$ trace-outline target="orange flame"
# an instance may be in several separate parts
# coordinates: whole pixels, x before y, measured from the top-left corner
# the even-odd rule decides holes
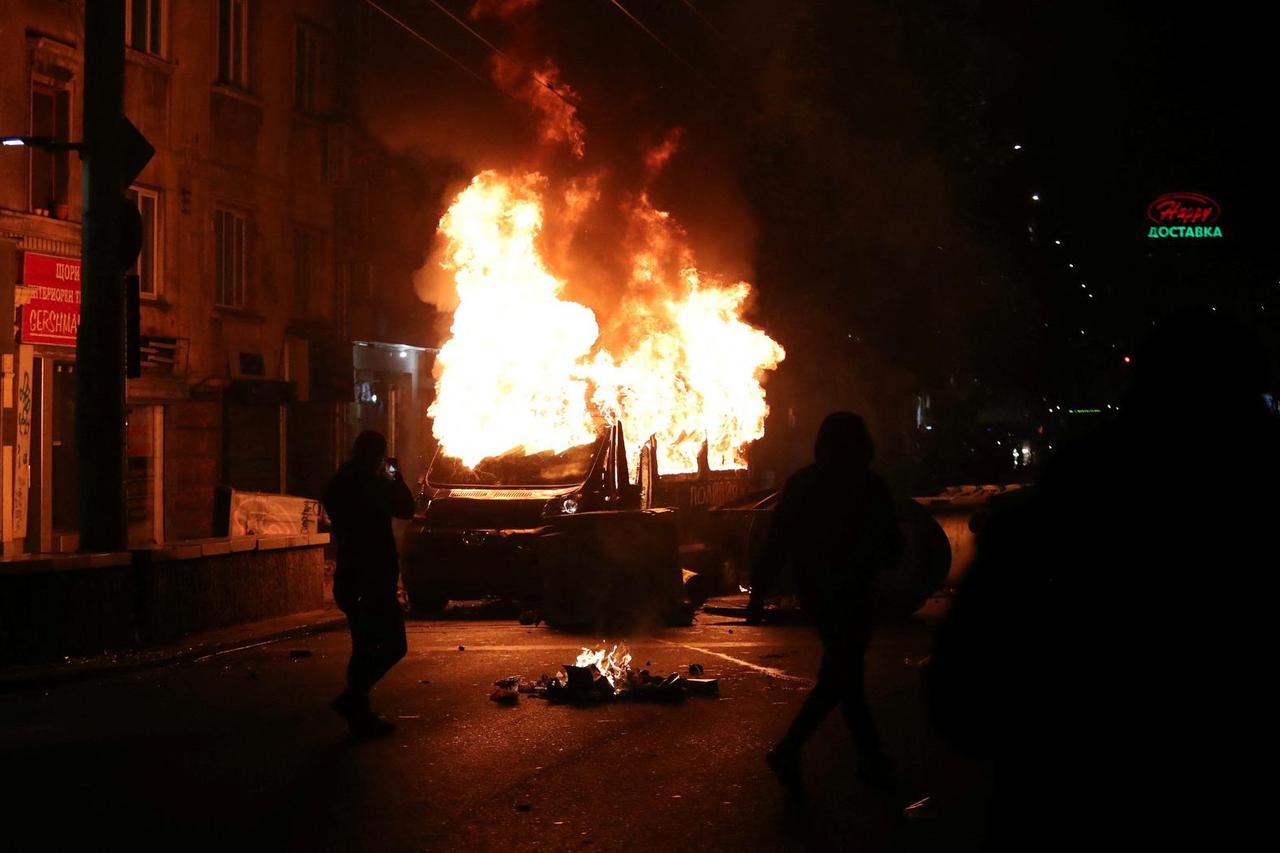
[[[613,353],[601,346],[595,314],[583,305],[561,298],[565,283],[550,272],[538,248],[548,181],[537,173],[509,176],[486,170],[457,196],[438,227],[445,244],[442,265],[454,275],[459,301],[449,339],[438,354],[437,398],[428,411],[443,452],[471,467],[484,458],[519,448],[524,452],[559,451],[594,440],[602,424],[621,419],[628,437],[629,467],[634,479],[638,452],[648,436],[656,436],[661,473],[696,472],[700,447],[707,444],[709,465],[714,471],[745,467],[745,446],[762,436],[768,408],[761,380],[786,357],[781,346],[741,318],[751,290],[746,282],[728,283],[700,270],[679,226],[641,194],[631,208],[627,245],[632,255],[628,292],[611,324],[609,339],[622,342]],[[594,183],[567,193],[570,214],[594,197]]]
[[[436,397],[427,414],[434,418],[434,433],[448,453],[470,467],[486,457],[520,447],[527,454],[550,450],[558,452],[594,440],[597,428],[584,403],[588,388],[578,363],[588,355],[599,331],[593,314],[587,307],[558,298],[564,284],[547,271],[534,243],[543,225],[540,191],[546,182],[539,174],[504,179],[494,172],[483,172],[458,196],[439,224],[439,232],[447,238],[442,266],[453,273],[459,299],[449,339],[439,351]]]
[[[660,143],[648,149],[645,153],[644,158],[647,171],[652,175],[661,171],[678,150],[683,137],[683,128],[675,127],[666,134]]]

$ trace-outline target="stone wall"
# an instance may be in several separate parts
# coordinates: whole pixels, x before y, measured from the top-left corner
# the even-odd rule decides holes
[[[325,534],[210,539],[124,553],[30,556],[0,561],[0,664],[55,662],[68,657],[87,657],[169,642],[200,631],[323,608]]]

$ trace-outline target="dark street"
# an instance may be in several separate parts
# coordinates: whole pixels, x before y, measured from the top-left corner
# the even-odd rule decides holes
[[[1274,97],[1264,5],[924,0],[6,0],[0,7],[0,403],[0,853],[67,851],[887,851],[1017,853],[1252,849],[1271,829],[1257,770],[1271,765],[1277,711],[1265,681],[1280,469],[1280,247],[1271,224],[1280,187],[1264,118]]]
[[[627,703],[582,708],[522,696],[515,708],[488,701],[494,679],[551,672],[596,640],[503,622],[411,622],[408,657],[374,691],[375,706],[398,727],[385,739],[354,744],[327,705],[341,685],[349,640],[342,631],[239,650],[194,663],[0,697],[8,824],[25,842],[9,849],[60,849],[79,843],[185,849],[487,850],[518,846],[554,850],[641,850],[678,844],[687,849],[964,850],[977,848],[984,795],[983,770],[947,752],[922,718],[919,658],[928,652],[928,632],[920,623],[892,625],[878,633],[868,658],[872,707],[906,782],[902,794],[883,798],[854,781],[855,753],[838,714],[829,719],[807,751],[807,806],[790,809],[762,759],[812,684],[820,646],[809,628],[747,625],[733,618],[702,614],[694,626],[631,641],[635,663],[663,673],[700,662],[721,687],[719,699],[692,696],[678,705]],[[928,793],[937,804],[931,816],[907,821],[901,807]]]

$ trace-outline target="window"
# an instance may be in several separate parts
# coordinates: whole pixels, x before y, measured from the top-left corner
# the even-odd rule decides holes
[[[165,0],[125,0],[125,42],[132,49],[156,55],[163,55],[163,33]]]
[[[249,0],[219,0],[219,77],[222,82],[242,88],[248,88]]]
[[[299,23],[295,29],[295,49],[294,106],[298,111],[312,115],[322,113],[327,107],[327,53],[324,33],[316,27]]]
[[[320,234],[308,228],[300,227],[294,229],[294,273],[295,315],[302,317],[323,313],[325,306],[320,294],[321,282],[318,273],[322,239]]]
[[[138,275],[140,283],[140,293],[145,298],[159,296],[160,256],[160,238],[158,217],[159,205],[159,195],[154,191],[134,187],[126,192],[125,196],[139,208],[142,225],[142,247],[139,255],[133,266],[127,272]]]
[[[68,192],[70,160],[68,151],[49,152],[30,147],[30,207],[33,212],[58,215],[57,208],[68,204]],[[55,138],[60,141],[69,141],[70,119],[70,91],[38,82],[32,85],[31,135]]]
[[[238,213],[218,208],[214,214],[215,250],[215,301],[218,306],[240,308],[245,307],[246,237],[246,218]]]

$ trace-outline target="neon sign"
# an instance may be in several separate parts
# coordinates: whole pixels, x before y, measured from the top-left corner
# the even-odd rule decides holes
[[[1148,238],[1221,238],[1223,234],[1220,226],[1215,225],[1221,214],[1221,207],[1215,200],[1202,194],[1189,192],[1173,192],[1160,195],[1147,206],[1147,218],[1154,224],[1148,228]]]

